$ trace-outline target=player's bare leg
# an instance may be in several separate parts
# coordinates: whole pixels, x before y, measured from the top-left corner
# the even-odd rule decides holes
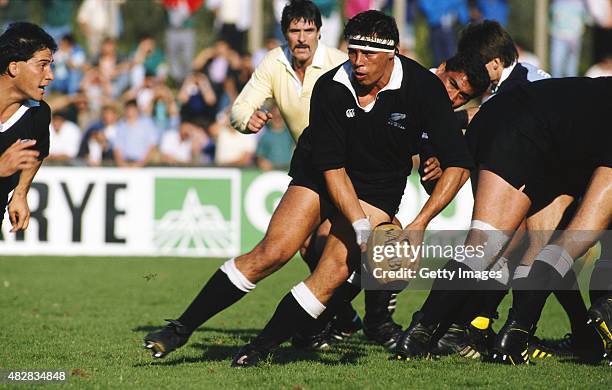
[[[447,263],[444,269],[455,274],[459,272],[483,271],[496,261],[504,249],[513,233],[521,224],[531,205],[529,198],[519,189],[515,188],[495,173],[487,170],[480,170],[474,208],[472,225],[465,241],[465,246],[484,247],[484,256],[468,258],[461,262],[452,260]],[[454,318],[469,299],[469,290],[477,290],[476,281],[463,279],[439,279],[435,281],[429,295],[414,323],[410,325],[396,348],[395,358],[399,360],[409,360],[415,357],[422,357],[429,355],[429,344],[434,331],[441,322]]]
[[[236,302],[254,288],[256,283],[280,268],[297,252],[301,245],[315,227],[320,223],[322,209],[329,206],[322,205],[318,193],[304,187],[290,186],[275,211],[263,240],[251,251],[244,255],[228,260],[212,276],[186,310],[177,320],[173,320],[162,330],[145,336],[145,347],[152,351],[153,357],[160,358],[185,344],[193,331],[213,316]]]
[[[326,305],[330,300],[336,289],[346,281],[351,272],[350,261],[360,261],[360,252],[355,241],[355,232],[352,226],[344,216],[337,214],[331,218],[331,229],[321,259],[314,272],[304,281],[295,286],[281,301],[271,319],[256,339],[240,350],[233,360],[232,365],[240,367],[256,365],[260,359],[272,349],[287,339],[297,331],[315,325],[317,319],[326,309]],[[369,217],[372,224],[390,221],[389,216],[380,210],[365,203],[360,202],[364,211]]]
[[[553,239],[551,244],[544,247],[536,257],[529,274],[525,279],[525,283],[528,289],[515,298],[513,315],[502,329],[496,343],[496,348],[502,357],[514,357],[509,361],[516,364],[515,353],[526,346],[527,341],[521,333],[530,332],[537,322],[550,291],[558,288],[573,265],[574,260],[586,252],[600,236],[603,231],[609,225],[612,218],[612,168],[600,167],[594,171],[582,202],[566,229],[561,234],[559,238]]]

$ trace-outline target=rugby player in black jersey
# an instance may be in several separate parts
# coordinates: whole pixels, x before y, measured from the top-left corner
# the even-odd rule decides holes
[[[317,221],[323,215],[330,217],[332,227],[320,261],[313,274],[293,288],[282,300],[272,318],[257,338],[239,351],[232,364],[240,367],[254,365],[272,349],[292,335],[296,330],[308,328],[326,311],[326,304],[331,311],[336,303],[332,298],[336,289],[343,285],[359,260],[373,226],[392,219],[398,207],[411,167],[411,159],[423,131],[428,132],[428,138],[444,170],[431,196],[418,215],[406,228],[405,233],[411,241],[420,242],[427,224],[451,201],[465,181],[472,163],[445,90],[436,76],[413,61],[397,54],[398,34],[394,19],[377,11],[367,11],[352,18],[346,25],[345,34],[349,49],[349,61],[322,76],[315,87],[311,101],[310,124],[299,139],[290,170],[293,180],[287,193],[299,194],[301,219]],[[285,220],[272,220],[270,230],[288,223],[293,226],[297,216],[287,216]],[[281,202],[277,211],[288,205]]]
[[[49,134],[50,108],[43,100],[45,89],[54,78],[51,66],[53,55],[57,47],[52,37],[34,23],[18,22],[10,25],[0,37],[0,154],[0,162],[3,173],[0,179],[0,223],[7,207],[12,226],[11,233],[25,230],[28,226],[30,213],[27,201],[27,195],[33,179],[49,151]],[[11,165],[14,158],[21,161],[15,165]],[[10,201],[7,195],[13,191]]]
[[[256,283],[283,266],[297,250],[297,241],[311,225],[312,219],[316,221],[323,220],[330,215],[330,201],[326,197],[319,200],[319,195],[301,184],[297,185],[295,181],[289,188],[274,215],[264,238],[253,250],[247,254],[228,261],[213,275],[181,316],[175,320],[168,320],[169,324],[160,330],[145,336],[145,347],[151,350],[153,357],[159,358],[164,356],[185,344],[195,329],[219,312],[232,305],[254,288]],[[445,68],[435,73],[446,89],[448,97],[442,106],[448,105],[448,98],[452,98],[452,107],[459,107],[472,98],[481,95],[488,85],[488,76],[483,64],[473,58],[462,56],[455,56],[447,60]],[[366,323],[371,326],[364,326],[364,331],[369,339],[392,349],[402,332],[401,326],[393,321],[386,304],[389,300],[384,298],[385,305],[378,304],[368,306],[381,308],[370,317],[366,311]],[[328,342],[330,336],[314,327],[305,332],[297,334],[293,344],[300,347],[319,348]],[[419,152],[422,161],[435,154],[435,150],[419,136],[406,154]],[[433,190],[433,186],[427,185],[431,180],[441,176],[440,168],[424,171],[421,165],[421,181],[429,193]],[[374,291],[383,295],[391,295],[391,291]],[[303,218],[308,217],[306,224],[293,220]],[[320,215],[311,216],[303,210],[309,210]],[[405,168],[408,173],[411,168],[411,163]],[[437,79],[430,75],[426,79]],[[368,318],[376,320],[368,323]]]
[[[581,204],[560,237],[555,238],[538,253],[521,289],[516,292],[513,311],[496,339],[494,359],[515,364],[529,362],[528,341],[548,295],[560,286],[573,264],[600,236],[609,225],[612,217],[612,158],[609,147],[612,142],[609,126],[612,109],[612,78],[574,78],[545,80],[518,87],[499,96],[484,105],[469,127],[475,131],[470,143],[479,171],[472,226],[465,244],[476,245],[487,243],[488,249],[483,256],[460,261],[451,260],[446,266],[446,270],[484,270],[494,262],[524,218],[529,218],[550,207],[558,196],[568,192],[583,196]],[[476,290],[476,280],[465,280],[462,285],[447,279],[437,279],[425,303],[397,346],[396,357],[401,360],[428,355],[432,334],[441,323],[456,314],[469,298],[469,294],[448,290]],[[607,292],[601,295],[588,312],[600,335],[609,354],[612,341],[609,330],[612,312],[612,303]],[[576,98],[567,97],[563,91],[571,91]]]
[[[457,353],[462,356],[474,358],[489,354],[491,343],[495,335],[492,329],[492,324],[497,315],[497,308],[506,294],[512,283],[520,284],[523,277],[528,273],[535,256],[546,244],[554,230],[563,228],[578,200],[575,194],[571,193],[571,189],[566,189],[565,193],[559,195],[550,206],[529,218],[529,225],[524,221],[518,231],[526,233],[515,234],[503,253],[492,268],[502,270],[505,278],[482,280],[479,291],[474,292],[461,312],[453,319],[446,334],[443,327],[437,330],[438,335],[444,334],[437,342],[437,347],[433,351],[436,355]],[[485,101],[514,88],[535,81],[550,78],[548,74],[530,64],[518,62],[518,54],[515,43],[509,33],[496,21],[485,20],[468,25],[462,32],[458,44],[459,52],[469,57],[479,56],[486,65],[491,82],[491,89]],[[563,285],[554,294],[567,314],[571,327],[571,333],[564,339],[559,342],[543,342],[533,335],[530,341],[530,355],[535,358],[544,358],[553,355],[576,355],[591,348],[596,335],[586,324],[587,309],[578,290],[575,273],[572,269],[565,276]],[[472,116],[478,107],[467,111],[463,110],[455,113],[463,113],[464,122],[463,127],[467,126],[467,118]],[[474,189],[478,181],[476,170],[472,177],[472,184]],[[466,135],[470,138],[475,136],[476,129],[472,128]]]

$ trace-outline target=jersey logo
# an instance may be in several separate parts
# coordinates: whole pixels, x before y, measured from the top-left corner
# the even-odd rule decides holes
[[[355,117],[355,109],[347,109],[346,112],[346,116],[347,118],[351,118]]]
[[[407,117],[405,113],[391,113],[388,121],[387,124],[404,130],[405,129],[405,125],[399,122]]]
[[[429,137],[428,138],[428,134],[427,132],[423,132],[421,136],[422,139],[428,139]]]

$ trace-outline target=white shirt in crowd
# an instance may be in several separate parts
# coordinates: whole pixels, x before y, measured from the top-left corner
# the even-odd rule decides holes
[[[180,139],[179,131],[173,130],[167,130],[162,136],[160,144],[160,151],[162,154],[171,156],[179,162],[184,163],[188,163],[192,161],[192,141],[189,137],[184,140]]]
[[[82,134],[80,128],[73,122],[65,120],[57,132],[51,124],[50,126],[50,143],[49,154],[50,156],[57,155],[66,155],[71,158],[76,158],[78,152]]]

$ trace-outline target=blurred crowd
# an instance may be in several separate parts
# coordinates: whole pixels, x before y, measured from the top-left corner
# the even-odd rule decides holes
[[[166,25],[154,27],[165,30],[164,41],[158,41],[151,35],[142,35],[131,52],[120,52],[117,43],[122,37],[123,26],[122,9],[126,0],[43,0],[43,28],[55,38],[59,47],[54,57],[54,80],[48,89],[46,98],[52,109],[50,160],[72,164],[134,166],[157,164],[207,164],[223,166],[257,166],[262,169],[284,168],[289,164],[294,142],[277,109],[270,107],[273,118],[261,133],[249,135],[240,134],[230,126],[229,113],[232,103],[266,53],[284,42],[279,20],[285,0],[271,0],[276,22],[263,47],[252,53],[247,51],[248,32],[253,23],[251,0],[158,0],[154,3],[165,10]],[[585,28],[588,24],[593,32],[593,63],[586,76],[612,75],[612,0],[550,0],[550,71],[553,77],[577,76]],[[407,0],[401,35],[401,52],[415,59],[417,17],[426,22],[432,61],[435,66],[455,53],[457,32],[468,22],[483,19],[494,19],[507,27],[510,5],[516,6],[517,1],[499,0]],[[329,46],[342,48],[341,37],[344,20],[366,9],[393,10],[393,0],[314,0],[323,15],[322,41]],[[193,14],[203,8],[214,14],[216,38],[212,46],[197,49]],[[0,26],[4,29],[10,22],[30,19],[22,0],[0,0]],[[538,57],[520,47],[521,61],[540,66]]]

